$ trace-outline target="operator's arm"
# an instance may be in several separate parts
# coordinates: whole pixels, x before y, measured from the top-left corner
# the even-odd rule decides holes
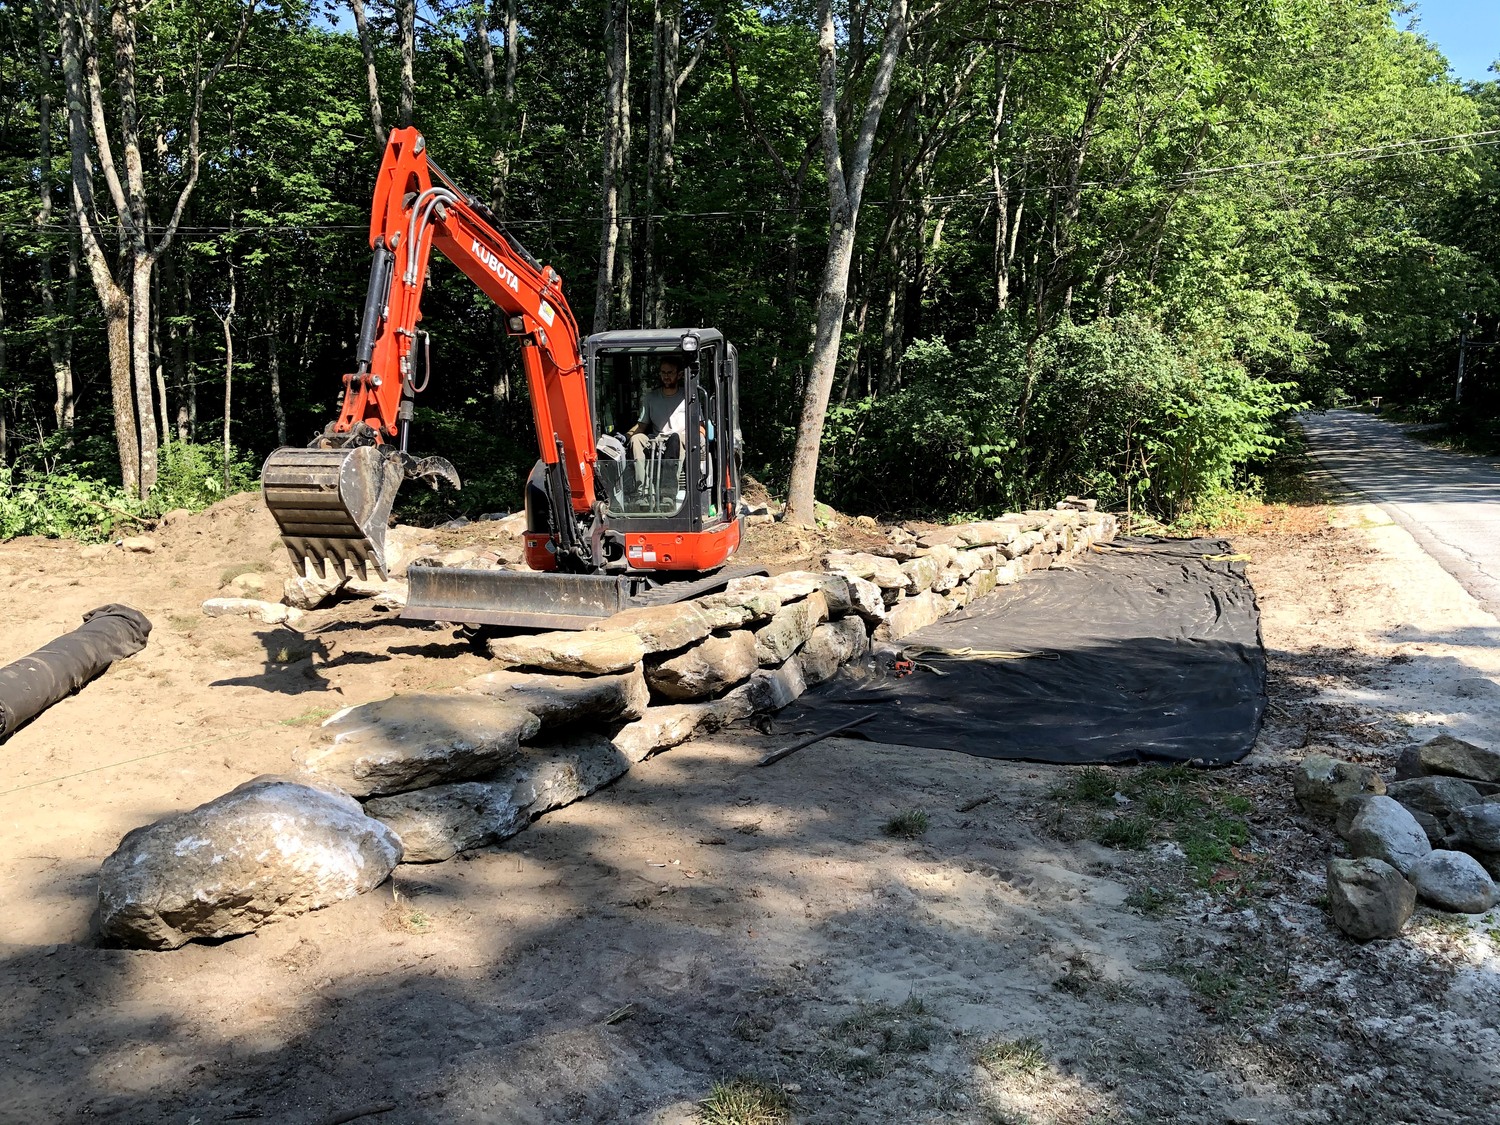
[[[657,392],[652,391],[647,393],[643,400],[640,415],[637,422],[626,433],[627,438],[632,437],[639,433],[645,433],[650,427],[650,405],[652,396]]]

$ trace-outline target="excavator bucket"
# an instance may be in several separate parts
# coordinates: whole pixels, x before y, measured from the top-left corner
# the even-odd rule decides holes
[[[382,579],[386,578],[385,541],[387,522],[405,474],[400,456],[385,446],[366,445],[340,449],[285,447],[274,451],[264,464],[261,479],[266,504],[278,524],[296,571],[312,576],[354,574],[366,579],[371,565]]]

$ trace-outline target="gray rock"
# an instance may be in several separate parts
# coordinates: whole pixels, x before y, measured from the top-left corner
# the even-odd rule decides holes
[[[969,580],[967,584],[970,603],[992,592],[996,588],[999,571],[994,568],[978,570]]]
[[[1407,808],[1413,818],[1423,830],[1434,849],[1445,847],[1448,835],[1448,829],[1445,821],[1440,819],[1432,814],[1419,809]]]
[[[703,640],[711,633],[712,622],[694,602],[628,609],[605,620],[599,628],[606,630],[621,631],[637,636],[647,654],[676,651]]]
[[[858,617],[847,617],[842,620],[819,626],[797,656],[806,685],[811,686],[831,678],[842,665],[868,653],[869,641],[863,622]]]
[[[762,666],[778,665],[784,662],[806,643],[816,627],[828,619],[826,600],[820,591],[815,591],[800,601],[782,607],[765,626],[755,632],[756,658]]]
[[[1461,852],[1445,850],[1434,850],[1413,865],[1408,877],[1421,899],[1441,909],[1461,913],[1482,913],[1494,905],[1496,894],[1495,884],[1482,865],[1474,858]]]
[[[367,891],[382,883],[402,857],[401,841],[385,825],[368,817],[353,798],[280,777],[263,775],[202,806],[130,832],[104,862],[99,879],[99,924],[103,938],[137,948],[173,949],[197,938],[217,939],[251,932],[266,923],[324,907]]]
[[[1327,889],[1332,917],[1337,926],[1355,940],[1363,942],[1397,936],[1415,910],[1416,890],[1395,868],[1372,856],[1354,859],[1331,858],[1327,867]]]
[[[1380,859],[1405,874],[1414,863],[1432,850],[1426,834],[1408,811],[1394,799],[1382,795],[1361,798],[1357,812],[1344,836],[1355,856]]]
[[[1325,754],[1314,754],[1302,759],[1293,774],[1294,791],[1298,803],[1304,811],[1324,819],[1333,820],[1340,805],[1352,796],[1384,794],[1387,790],[1377,771],[1369,767],[1339,760]]]
[[[809,571],[789,571],[780,574],[765,576],[747,576],[732,580],[726,587],[725,596],[748,598],[760,594],[773,594],[783,606],[804,599],[816,591],[824,595],[829,619],[842,617],[851,611],[851,599],[847,576],[835,573],[821,573]]]
[[[489,641],[491,656],[507,665],[562,673],[602,674],[626,671],[639,664],[648,649],[636,633],[623,629],[576,631],[567,631],[494,638]]]
[[[323,723],[323,742],[301,752],[298,756],[305,771],[323,783],[330,783],[358,797],[388,795],[488,775],[519,755],[519,743],[537,734],[542,723],[529,711],[479,695],[414,693],[400,695],[339,711]]]
[[[442,862],[459,852],[496,843],[522,830],[537,815],[573,802],[612,782],[629,769],[632,762],[602,735],[586,735],[575,739],[523,750],[522,755],[493,777],[480,781],[435,786],[423,790],[367,801],[365,811],[389,825],[406,844],[404,862]]]
[[[1386,793],[1411,810],[1424,812],[1440,820],[1446,818],[1459,809],[1481,801],[1481,794],[1473,785],[1459,778],[1446,776],[1428,776],[1397,781],[1386,788]]]
[[[337,579],[330,580],[320,576],[310,577],[306,576],[290,577],[283,581],[283,602],[288,606],[304,611],[316,609],[342,589],[346,580],[341,574]]]
[[[711,636],[697,645],[662,662],[647,665],[646,677],[652,689],[662,696],[675,701],[689,701],[716,695],[748,678],[758,667],[755,635],[746,630],[737,630],[725,636]]]
[[[907,578],[905,593],[909,596],[915,596],[932,589],[940,572],[939,564],[930,557],[920,557],[901,564],[901,569]]]
[[[1448,735],[1439,735],[1419,747],[1419,759],[1424,773],[1450,775],[1490,782],[1500,781],[1500,751],[1477,746]]]
[[[573,676],[507,671],[488,673],[467,681],[458,690],[491,698],[529,711],[540,720],[542,732],[583,722],[603,723],[638,719],[648,705],[649,693],[642,671],[637,667],[623,673],[594,676]]]
[[[265,624],[297,624],[304,615],[301,610],[289,606],[250,598],[226,597],[206,599],[202,604],[202,612],[209,617],[243,616]]]
[[[768,620],[783,605],[780,596],[775,591],[757,588],[738,593],[722,592],[698,599],[696,604],[708,617],[713,629],[734,628],[753,622]],[[734,611],[733,616],[728,615],[730,610]]]
[[[791,657],[779,667],[772,669],[763,669],[755,673],[745,685],[730,695],[742,692],[752,711],[757,713],[777,711],[788,705],[805,692],[807,685],[798,657]]]
[[[867,579],[847,577],[852,611],[872,627],[885,622],[887,612],[880,587]]]
[[[612,743],[631,763],[638,762],[656,752],[678,745],[692,737],[701,730],[711,731],[752,712],[745,690],[755,681],[753,677],[747,684],[733,690],[720,700],[649,707],[641,719],[627,725],[614,735]]]
[[[828,554],[823,561],[824,568],[830,572],[872,581],[883,590],[901,591],[905,589],[909,579],[895,560],[883,556],[860,552],[835,551]]]
[[[1450,829],[1449,846],[1471,851],[1490,852],[1500,852],[1500,802],[1481,802],[1456,810],[1449,818]]]
[[[896,640],[935,622],[948,613],[948,604],[940,595],[928,591],[912,597],[905,598],[895,605],[888,614],[886,622],[881,628],[884,633],[883,639]]]
[[[1420,760],[1420,746],[1413,745],[1404,748],[1398,756],[1394,770],[1394,776],[1397,781],[1413,779],[1426,776]]]

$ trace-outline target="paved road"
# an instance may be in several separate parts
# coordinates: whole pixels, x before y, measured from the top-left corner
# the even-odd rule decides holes
[[[1378,504],[1475,597],[1490,612],[1500,616],[1500,463],[1493,459],[1443,452],[1405,435],[1399,426],[1354,411],[1334,410],[1319,414],[1305,413],[1299,418],[1315,458],[1346,486]]]

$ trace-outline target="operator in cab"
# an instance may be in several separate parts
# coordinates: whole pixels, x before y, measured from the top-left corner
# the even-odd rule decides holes
[[[661,456],[674,462],[681,459],[683,439],[686,432],[686,406],[681,359],[669,356],[662,359],[659,366],[660,388],[646,393],[638,422],[626,431],[638,481],[645,481],[646,465],[653,441],[660,440],[662,444]]]

